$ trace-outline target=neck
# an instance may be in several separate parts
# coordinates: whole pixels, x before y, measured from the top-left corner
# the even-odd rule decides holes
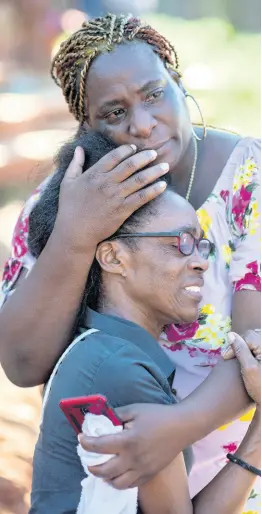
[[[158,340],[163,329],[165,323],[157,321],[155,316],[151,315],[145,310],[143,306],[135,305],[127,299],[122,297],[121,300],[121,306],[113,302],[115,301],[110,302],[110,301],[100,307],[99,312],[109,315],[117,316],[118,317],[135,323],[140,326],[146,330],[157,340]]]

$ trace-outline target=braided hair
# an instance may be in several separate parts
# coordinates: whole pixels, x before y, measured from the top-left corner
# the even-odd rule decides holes
[[[115,46],[125,42],[136,40],[145,42],[151,46],[154,52],[158,54],[165,66],[174,70],[180,78],[178,55],[176,50],[166,38],[149,25],[142,22],[140,19],[129,16],[121,15],[108,14],[104,17],[99,17],[83,23],[81,29],[72,34],[67,40],[62,43],[58,52],[53,60],[51,70],[51,75],[55,82],[62,90],[70,111],[82,125],[85,120],[86,115],[85,94],[86,80],[87,74],[92,62],[99,54],[112,51]]]

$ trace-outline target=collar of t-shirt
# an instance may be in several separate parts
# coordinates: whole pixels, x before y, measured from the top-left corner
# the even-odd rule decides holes
[[[139,347],[143,351],[155,362],[167,379],[173,378],[175,370],[175,366],[160,346],[157,340],[146,330],[135,323],[125,319],[110,315],[99,313],[88,308],[81,324],[81,328],[87,329],[88,328],[93,328],[106,333],[114,337],[118,337],[131,342]]]

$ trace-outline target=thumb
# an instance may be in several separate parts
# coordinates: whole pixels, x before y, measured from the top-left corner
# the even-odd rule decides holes
[[[126,423],[133,420],[135,416],[135,412],[134,405],[130,405],[121,407],[115,409],[118,416],[122,421],[124,423]]]
[[[74,152],[74,155],[72,160],[66,171],[65,175],[65,179],[74,179],[78,177],[83,173],[83,169],[85,158],[85,154],[83,148],[79,146],[77,146]]]
[[[241,368],[245,368],[251,360],[255,360],[247,344],[244,339],[237,334],[233,332],[229,332],[228,339],[231,346],[238,361],[239,361]]]

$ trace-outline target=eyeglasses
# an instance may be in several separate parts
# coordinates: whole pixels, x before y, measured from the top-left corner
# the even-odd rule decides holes
[[[112,237],[110,240],[115,239],[121,238],[148,237],[176,237],[178,241],[178,249],[180,253],[186,256],[189,256],[193,254],[196,247],[197,247],[199,253],[204,259],[208,259],[208,258],[214,249],[214,245],[209,239],[205,238],[196,239],[190,232],[184,231],[173,231],[169,232],[151,232],[123,233]]]

